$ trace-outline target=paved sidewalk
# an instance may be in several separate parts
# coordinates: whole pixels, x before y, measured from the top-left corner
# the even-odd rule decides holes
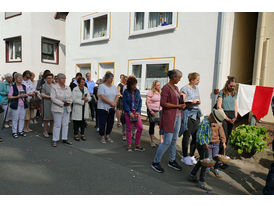
[[[0,145],[0,194],[4,195],[13,194],[45,194],[49,195],[60,194],[84,194],[90,195],[95,194],[134,194],[139,195],[146,194],[150,195],[177,194],[183,195],[198,194],[244,194],[243,192],[222,181],[207,174],[207,181],[215,190],[209,193],[200,189],[193,183],[186,180],[192,168],[192,167],[183,166],[183,171],[179,172],[167,167],[168,159],[168,153],[163,157],[162,165],[165,170],[165,174],[159,174],[155,172],[150,168],[156,149],[149,146],[149,140],[148,136],[142,136],[142,145],[146,148],[146,152],[134,152],[130,153],[126,151],[126,142],[123,142],[119,129],[115,128],[112,134],[114,142],[104,145],[99,142],[99,137],[92,122],[86,130],[87,141],[76,142],[73,140],[72,125],[70,125],[69,134],[69,139],[73,141],[73,145],[64,145],[59,142],[56,149],[50,146],[50,139],[42,136],[42,129],[41,124],[31,125],[32,132],[25,137],[21,137],[18,139],[13,139],[10,134],[10,129],[5,129],[0,131],[0,136],[5,139]]]

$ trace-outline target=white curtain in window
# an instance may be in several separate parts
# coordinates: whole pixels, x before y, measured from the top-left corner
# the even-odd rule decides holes
[[[144,28],[144,12],[135,12],[134,19],[134,31],[141,30],[145,29]]]
[[[9,41],[9,59],[13,60],[14,58],[13,44],[13,41]]]
[[[16,41],[14,42],[15,52],[15,59],[21,59],[21,41]]]
[[[85,20],[84,23],[84,40],[91,38],[90,37],[90,20]]]
[[[42,53],[45,54],[49,55],[53,55],[54,49],[53,50],[54,45],[52,44],[47,43],[43,43],[42,46]]]
[[[148,27],[151,28],[157,27],[160,26],[160,13],[158,12],[150,12],[149,15],[149,23]]]

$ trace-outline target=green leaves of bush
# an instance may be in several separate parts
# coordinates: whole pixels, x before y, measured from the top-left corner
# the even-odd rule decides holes
[[[248,153],[257,152],[263,152],[263,151],[267,146],[267,139],[269,139],[269,137],[266,129],[262,127],[259,127],[251,125],[244,125],[244,124],[237,127],[236,130],[233,130],[230,138],[230,142],[233,147],[238,151],[238,154],[242,154],[243,152]]]

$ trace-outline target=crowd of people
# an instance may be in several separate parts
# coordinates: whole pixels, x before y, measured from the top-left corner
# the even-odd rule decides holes
[[[41,116],[43,128],[43,136],[51,139],[51,146],[56,147],[61,137],[62,143],[72,145],[68,138],[69,121],[73,123],[73,137],[75,141],[86,141],[85,130],[87,126],[87,119],[94,121],[96,130],[99,134],[99,140],[102,144],[113,143],[111,135],[116,116],[118,128],[121,128],[122,140],[127,142],[127,152],[146,150],[141,144],[141,139],[143,128],[143,122],[141,116],[142,104],[146,105],[149,124],[149,135],[151,147],[156,148],[155,133],[155,127],[159,125],[159,134],[160,142],[151,166],[156,172],[163,173],[164,169],[160,165],[161,160],[167,149],[169,149],[169,159],[168,166],[178,171],[183,169],[176,161],[176,145],[178,137],[182,137],[182,157],[181,162],[187,165],[195,165],[190,174],[189,179],[198,183],[199,187],[205,190],[213,189],[205,182],[205,175],[207,171],[211,171],[218,177],[222,176],[219,168],[225,169],[226,165],[218,160],[218,154],[224,155],[226,147],[233,125],[237,118],[237,92],[235,91],[236,81],[234,77],[229,77],[224,87],[219,93],[216,103],[210,115],[204,117],[200,108],[201,101],[198,86],[200,82],[200,75],[195,72],[188,74],[189,83],[180,89],[176,86],[182,78],[182,72],[175,69],[168,72],[169,82],[164,86],[157,80],[153,81],[151,88],[146,95],[146,102],[142,102],[141,93],[137,86],[137,80],[135,76],[120,75],[120,82],[117,87],[113,83],[114,76],[111,72],[107,72],[103,79],[98,79],[95,83],[91,78],[91,74],[87,73],[84,78],[81,73],[77,73],[68,87],[66,83],[66,75],[61,73],[54,75],[48,69],[39,75],[39,79],[35,81],[35,74],[27,69],[23,74],[15,72],[11,74],[5,74],[4,79],[0,84],[1,105],[4,116],[3,128],[11,128],[11,134],[13,138],[25,137],[27,133],[31,132],[30,124],[37,124],[37,118]],[[209,159],[217,161],[213,167],[205,167],[200,160]],[[199,162],[195,154],[196,149],[199,154]],[[200,176],[198,180],[197,174],[200,169]]]

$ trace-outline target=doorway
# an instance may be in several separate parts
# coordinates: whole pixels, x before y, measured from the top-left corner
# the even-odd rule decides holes
[[[236,12],[235,15],[233,33],[232,43],[230,75],[234,76],[238,83],[248,84],[252,84],[253,70],[255,50],[256,40],[257,27],[258,17],[258,12]]]

